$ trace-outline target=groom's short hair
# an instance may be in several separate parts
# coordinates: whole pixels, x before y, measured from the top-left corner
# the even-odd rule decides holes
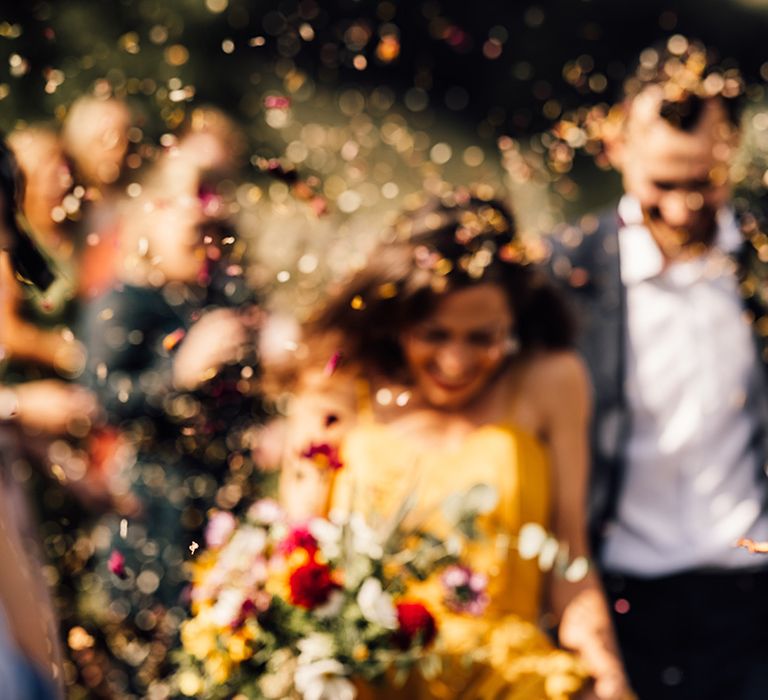
[[[693,131],[700,120],[705,102],[710,99],[721,100],[729,122],[734,126],[739,127],[744,106],[744,85],[738,69],[733,63],[718,63],[715,53],[698,40],[691,40],[677,34],[642,51],[634,69],[624,84],[624,99],[630,101],[647,87],[653,85],[661,86],[665,94],[661,102],[659,112],[660,116],[677,129],[688,132]]]

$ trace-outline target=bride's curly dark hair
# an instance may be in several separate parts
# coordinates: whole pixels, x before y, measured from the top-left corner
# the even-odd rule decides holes
[[[346,361],[396,378],[403,370],[404,362],[398,339],[401,332],[427,317],[445,295],[453,291],[484,284],[498,285],[505,292],[514,320],[514,332],[523,351],[567,349],[573,347],[575,331],[573,320],[565,302],[544,271],[535,265],[523,261],[513,217],[503,203],[466,196],[463,200],[446,202],[436,198],[417,209],[401,214],[383,241],[373,250],[365,266],[345,282],[307,325],[306,338],[311,348],[313,339],[335,334],[341,336],[341,351]]]
[[[10,253],[10,261],[15,272],[24,280],[38,287],[41,291],[45,291],[54,280],[54,275],[49,264],[28,233],[19,226],[18,214],[24,194],[25,181],[16,159],[3,134],[0,134],[0,229],[0,250],[5,249]]]

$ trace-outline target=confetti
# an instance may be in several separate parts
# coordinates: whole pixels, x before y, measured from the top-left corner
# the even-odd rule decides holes
[[[67,638],[67,646],[74,651],[81,651],[93,647],[95,640],[82,626],[77,626],[70,629]]]
[[[127,572],[125,566],[125,556],[118,550],[113,550],[110,555],[107,565],[110,572],[118,577],[118,578],[123,579],[127,578]]]
[[[264,102],[265,109],[288,109],[291,105],[291,101],[289,97],[278,95],[270,95],[265,97]]]
[[[335,351],[328,360],[324,368],[324,374],[327,376],[332,376],[336,371],[343,358],[343,354],[339,351]]]
[[[174,350],[186,335],[186,331],[180,328],[163,337],[163,348],[168,352]]]
[[[199,550],[199,544],[194,541],[190,544],[189,548],[190,554],[194,555],[197,550],[198,548]]]
[[[50,467],[51,471],[53,475],[60,483],[64,483],[68,480],[65,472],[61,465],[57,463],[53,463]]]
[[[405,407],[409,402],[411,398],[411,392],[406,390],[398,394],[395,400],[395,404],[399,407]]]

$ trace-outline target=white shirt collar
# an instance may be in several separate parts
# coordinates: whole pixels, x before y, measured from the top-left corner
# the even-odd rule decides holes
[[[660,275],[664,269],[664,259],[656,243],[644,222],[642,209],[640,203],[634,196],[626,194],[619,201],[618,212],[621,222],[619,233],[620,272],[624,285],[633,285]],[[737,251],[744,241],[734,213],[730,207],[724,207],[717,212],[717,231],[713,247],[727,254],[731,254]]]

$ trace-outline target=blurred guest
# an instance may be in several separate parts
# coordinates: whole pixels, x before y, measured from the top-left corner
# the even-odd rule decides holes
[[[119,182],[129,145],[128,132],[131,126],[131,113],[125,102],[115,98],[87,95],[77,99],[69,109],[64,123],[62,135],[66,151],[74,163],[78,180],[90,187],[94,187],[101,191]]]
[[[224,177],[237,178],[242,167],[246,144],[242,132],[234,121],[222,111],[214,107],[201,106],[193,109],[188,119],[181,129],[178,138],[164,152],[153,171],[153,178],[162,181],[167,195],[172,195],[174,190],[179,194],[196,194],[202,199],[206,216],[216,216],[222,213],[216,208],[220,203],[220,196],[216,188]]]
[[[85,350],[73,333],[77,311],[78,248],[74,230],[66,221],[62,202],[73,182],[56,133],[44,127],[32,126],[13,132],[8,139],[24,179],[22,195],[23,210],[35,243],[51,262],[57,273],[56,280],[42,293],[33,286],[16,284],[11,255],[0,253],[0,270],[5,290],[0,307],[0,342],[3,348],[2,378],[5,384],[19,385],[19,409],[15,422],[21,431],[6,427],[2,432],[8,448],[10,441],[22,442],[20,452],[40,463],[48,462],[47,451],[54,437],[66,436],[73,430],[83,437],[96,406],[91,393],[68,381],[82,373],[85,363]],[[67,460],[52,460],[60,462],[66,472]]]
[[[124,195],[126,158],[129,154],[129,134],[133,121],[132,113],[125,102],[116,98],[87,95],[79,98],[70,107],[63,125],[62,136],[65,152],[73,164],[75,180],[85,189],[83,200],[83,225],[85,236],[80,277],[81,295],[87,298],[94,298],[111,287],[116,278],[120,231],[119,202]]]
[[[104,625],[113,656],[127,664],[130,692],[143,693],[154,682],[162,682],[167,651],[172,645],[183,602],[180,597],[186,578],[183,561],[194,553],[206,512],[212,505],[233,508],[247,492],[251,466],[239,436],[258,418],[261,403],[253,398],[257,369],[253,350],[259,315],[250,307],[236,308],[247,295],[235,269],[213,270],[202,231],[205,222],[199,198],[167,191],[156,183],[145,188],[141,197],[127,204],[122,249],[121,285],[93,302],[85,315],[85,336],[89,353],[87,380],[105,406],[109,423],[120,427],[137,450],[135,461],[125,473],[125,487],[133,496],[135,508],[105,519],[107,538],[101,543],[105,554],[114,549],[121,564],[106,587],[115,600],[105,610]]]
[[[26,498],[17,485],[7,448],[0,451],[0,559],[4,564],[0,579],[0,686],[8,700],[51,700],[62,696],[62,672],[60,650],[55,621],[42,568],[34,553],[36,549],[26,508]],[[13,155],[4,141],[0,139],[0,248],[16,262],[19,244],[27,248],[23,258],[29,263],[34,259],[37,265],[46,266],[44,259],[35,254],[28,235],[20,230],[16,217],[21,178]],[[20,395],[12,389],[0,385],[0,421],[4,422],[17,416],[20,408]],[[33,272],[32,277],[50,282],[50,272],[40,269]],[[0,278],[0,297],[13,292],[6,280]],[[14,286],[19,283],[13,278],[9,283]]]
[[[11,255],[1,257],[4,296],[0,305],[0,340],[6,355],[1,374],[7,390],[12,386],[17,405],[14,416],[0,427],[0,440],[7,462],[18,478],[23,480],[36,511],[45,558],[50,565],[49,581],[54,587],[54,601],[64,639],[78,622],[75,604],[91,551],[87,543],[88,524],[93,506],[104,507],[107,496],[102,474],[93,472],[87,435],[96,411],[96,401],[90,391],[69,381],[83,371],[86,353],[73,334],[77,310],[78,248],[74,230],[64,216],[63,201],[73,182],[56,132],[38,125],[14,131],[8,138],[23,176],[23,211],[35,242],[54,266],[57,276],[43,293],[29,285],[21,285],[15,280]]]
[[[734,544],[742,537],[765,539],[768,534],[766,463],[768,459],[768,388],[766,375],[764,234],[752,212],[737,212],[731,192],[730,170],[739,140],[738,106],[742,85],[735,69],[718,70],[706,48],[676,35],[664,46],[646,50],[636,73],[629,78],[625,100],[615,111],[621,118],[608,133],[608,156],[622,176],[625,194],[615,207],[597,217],[588,217],[585,230],[568,229],[556,244],[552,264],[555,273],[567,280],[585,326],[582,345],[596,391],[596,411],[593,427],[592,536],[631,683],[643,700],[768,698],[768,569]]]
[[[56,280],[43,296],[35,287],[11,284],[15,275],[8,256],[4,255],[0,261],[6,290],[0,325],[0,337],[7,359],[28,364],[33,363],[43,369],[36,373],[26,368],[25,378],[42,377],[54,371],[66,376],[82,370],[85,352],[75,339],[70,328],[74,320],[74,302],[77,288],[76,243],[73,230],[64,223],[63,199],[72,185],[72,178],[56,133],[43,127],[29,127],[10,134],[8,141],[25,179],[23,202],[24,213],[37,244],[53,262],[58,274]]]

